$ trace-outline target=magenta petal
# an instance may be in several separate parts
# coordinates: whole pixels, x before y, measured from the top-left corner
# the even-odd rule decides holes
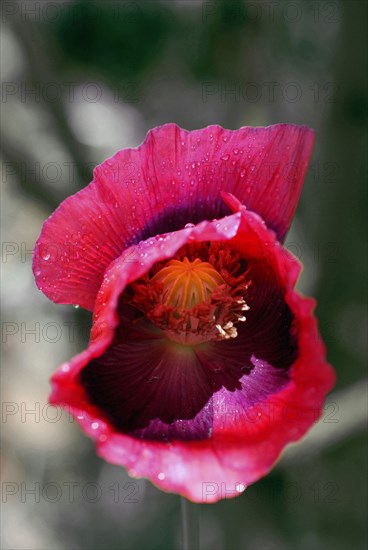
[[[207,213],[207,218],[219,217],[225,213],[219,201],[220,191],[231,192],[249,209],[260,215],[269,227],[275,231],[280,241],[282,241],[290,225],[299,197],[311,154],[314,138],[313,130],[306,127],[288,124],[278,124],[267,127],[244,127],[234,131],[224,129],[217,125],[189,132],[181,129],[172,123],[150,131],[145,142],[154,153],[148,160],[147,173],[159,173],[160,192],[160,206],[169,206],[173,197],[171,189],[175,188],[175,209],[180,211],[180,206],[190,205],[188,220],[196,222],[200,221],[200,212]],[[173,186],[173,182],[181,184],[177,187]],[[170,144],[175,143],[175,152]],[[208,207],[208,202],[212,203],[212,209]]]
[[[75,195],[66,199],[45,223],[35,248],[33,266],[37,285],[52,300],[63,303],[75,303],[91,310],[104,273],[109,264],[131,245],[156,234],[181,229],[189,222],[196,223],[206,219],[219,218],[229,212],[220,195],[221,191],[233,193],[247,207],[261,215],[269,227],[277,232],[279,239],[283,238],[290,224],[299,197],[313,142],[313,132],[307,128],[284,124],[261,128],[244,127],[236,131],[224,130],[219,125],[189,132],[172,123],[150,130],[144,143],[139,148],[122,150],[95,169],[94,179],[90,185]]]
[[[124,249],[126,245],[132,238],[133,231],[118,209],[114,207],[114,203],[103,198],[97,184],[94,180],[90,185],[78,193],[66,199],[44,224],[41,234],[36,244],[33,255],[33,269],[37,285],[49,298],[58,303],[77,304],[89,310],[93,310],[95,298],[101,283],[103,274],[106,268]]]

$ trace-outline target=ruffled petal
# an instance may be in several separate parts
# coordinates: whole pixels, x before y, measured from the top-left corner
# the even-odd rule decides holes
[[[52,402],[71,410],[85,431],[96,441],[98,453],[108,461],[126,467],[131,476],[146,477],[163,490],[179,493],[196,502],[213,502],[236,495],[269,471],[287,443],[298,440],[320,415],[324,397],[335,381],[333,371],[326,362],[324,347],[319,337],[316,321],[312,313],[314,302],[299,295],[294,288],[300,269],[299,263],[284,249],[257,215],[240,206],[238,212],[218,222],[204,222],[171,234],[149,239],[126,251],[107,270],[97,298],[90,344],[87,350],[59,369],[53,378]],[[267,288],[283,289],[284,307],[279,301],[279,293],[273,294],[274,310],[280,313],[278,321],[274,319],[275,334],[282,339],[286,333],[291,340],[278,347],[267,315],[257,314],[247,329],[246,322],[239,337],[248,329],[247,346],[234,341],[220,348],[221,343],[213,343],[214,349],[196,356],[205,372],[224,361],[235,374],[238,382],[229,388],[232,377],[223,371],[220,385],[196,418],[199,439],[186,440],[173,430],[178,437],[168,440],[147,439],[147,433],[127,434],[120,431],[101,407],[91,400],[88,390],[82,382],[83,373],[91,364],[96,365],[93,376],[98,377],[98,363],[114,341],[120,321],[118,313],[119,299],[125,287],[151,268],[155,262],[171,257],[186,243],[207,240],[226,241],[254,265],[254,278],[264,265],[265,291],[255,296],[254,310],[266,300]],[[149,427],[157,435],[163,427],[157,424]],[[203,384],[203,379],[196,376],[190,382]],[[147,372],[154,375],[155,367],[147,366]],[[172,375],[180,380],[181,373],[175,371]],[[193,366],[181,361],[181,368]],[[249,368],[239,374],[245,362]],[[101,371],[107,367],[100,362]],[[135,259],[134,264],[126,258]],[[204,431],[209,435],[203,439]],[[167,412],[164,406],[162,416]]]
[[[38,287],[53,301],[61,303],[75,303],[91,310],[104,273],[109,264],[131,245],[156,234],[181,229],[189,222],[194,223],[221,217],[229,212],[220,196],[221,191],[233,192],[243,204],[263,217],[269,227],[276,231],[282,240],[290,224],[299,197],[313,142],[313,132],[307,128],[284,124],[261,128],[244,127],[236,131],[224,130],[219,125],[189,132],[172,123],[150,130],[144,143],[139,148],[122,150],[96,168],[90,185],[75,195],[66,199],[45,223],[34,251],[34,272]]]

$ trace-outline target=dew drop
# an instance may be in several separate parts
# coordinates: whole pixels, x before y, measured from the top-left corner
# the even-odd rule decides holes
[[[97,422],[93,422],[91,426],[93,430],[94,428],[94,430],[98,429],[99,425],[99,423]]]
[[[223,367],[219,365],[216,365],[212,367],[212,371],[217,374],[222,373],[224,369],[223,368]]]
[[[166,476],[165,475],[163,472],[160,472],[157,477],[158,477],[159,480],[164,480]]]
[[[148,382],[152,382],[159,381],[161,377],[159,376],[153,376],[149,378],[148,381]]]
[[[185,228],[189,228],[194,227],[194,224],[192,223],[187,223],[185,226]]]
[[[80,305],[76,304],[74,304],[73,307],[75,309],[79,309],[80,307]]]

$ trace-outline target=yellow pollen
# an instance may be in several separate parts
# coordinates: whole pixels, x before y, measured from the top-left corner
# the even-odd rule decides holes
[[[225,281],[215,268],[209,262],[203,262],[197,258],[191,263],[186,256],[183,261],[175,260],[170,260],[166,266],[162,269],[153,277],[152,282],[156,282],[163,285],[163,291],[162,302],[167,306],[173,306],[181,310],[187,310],[201,304],[210,302],[211,296],[216,287],[225,283]]]

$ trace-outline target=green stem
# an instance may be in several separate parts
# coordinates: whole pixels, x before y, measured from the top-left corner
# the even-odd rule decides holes
[[[181,505],[182,527],[183,550],[199,550],[199,505],[191,503],[185,498],[181,496]]]

